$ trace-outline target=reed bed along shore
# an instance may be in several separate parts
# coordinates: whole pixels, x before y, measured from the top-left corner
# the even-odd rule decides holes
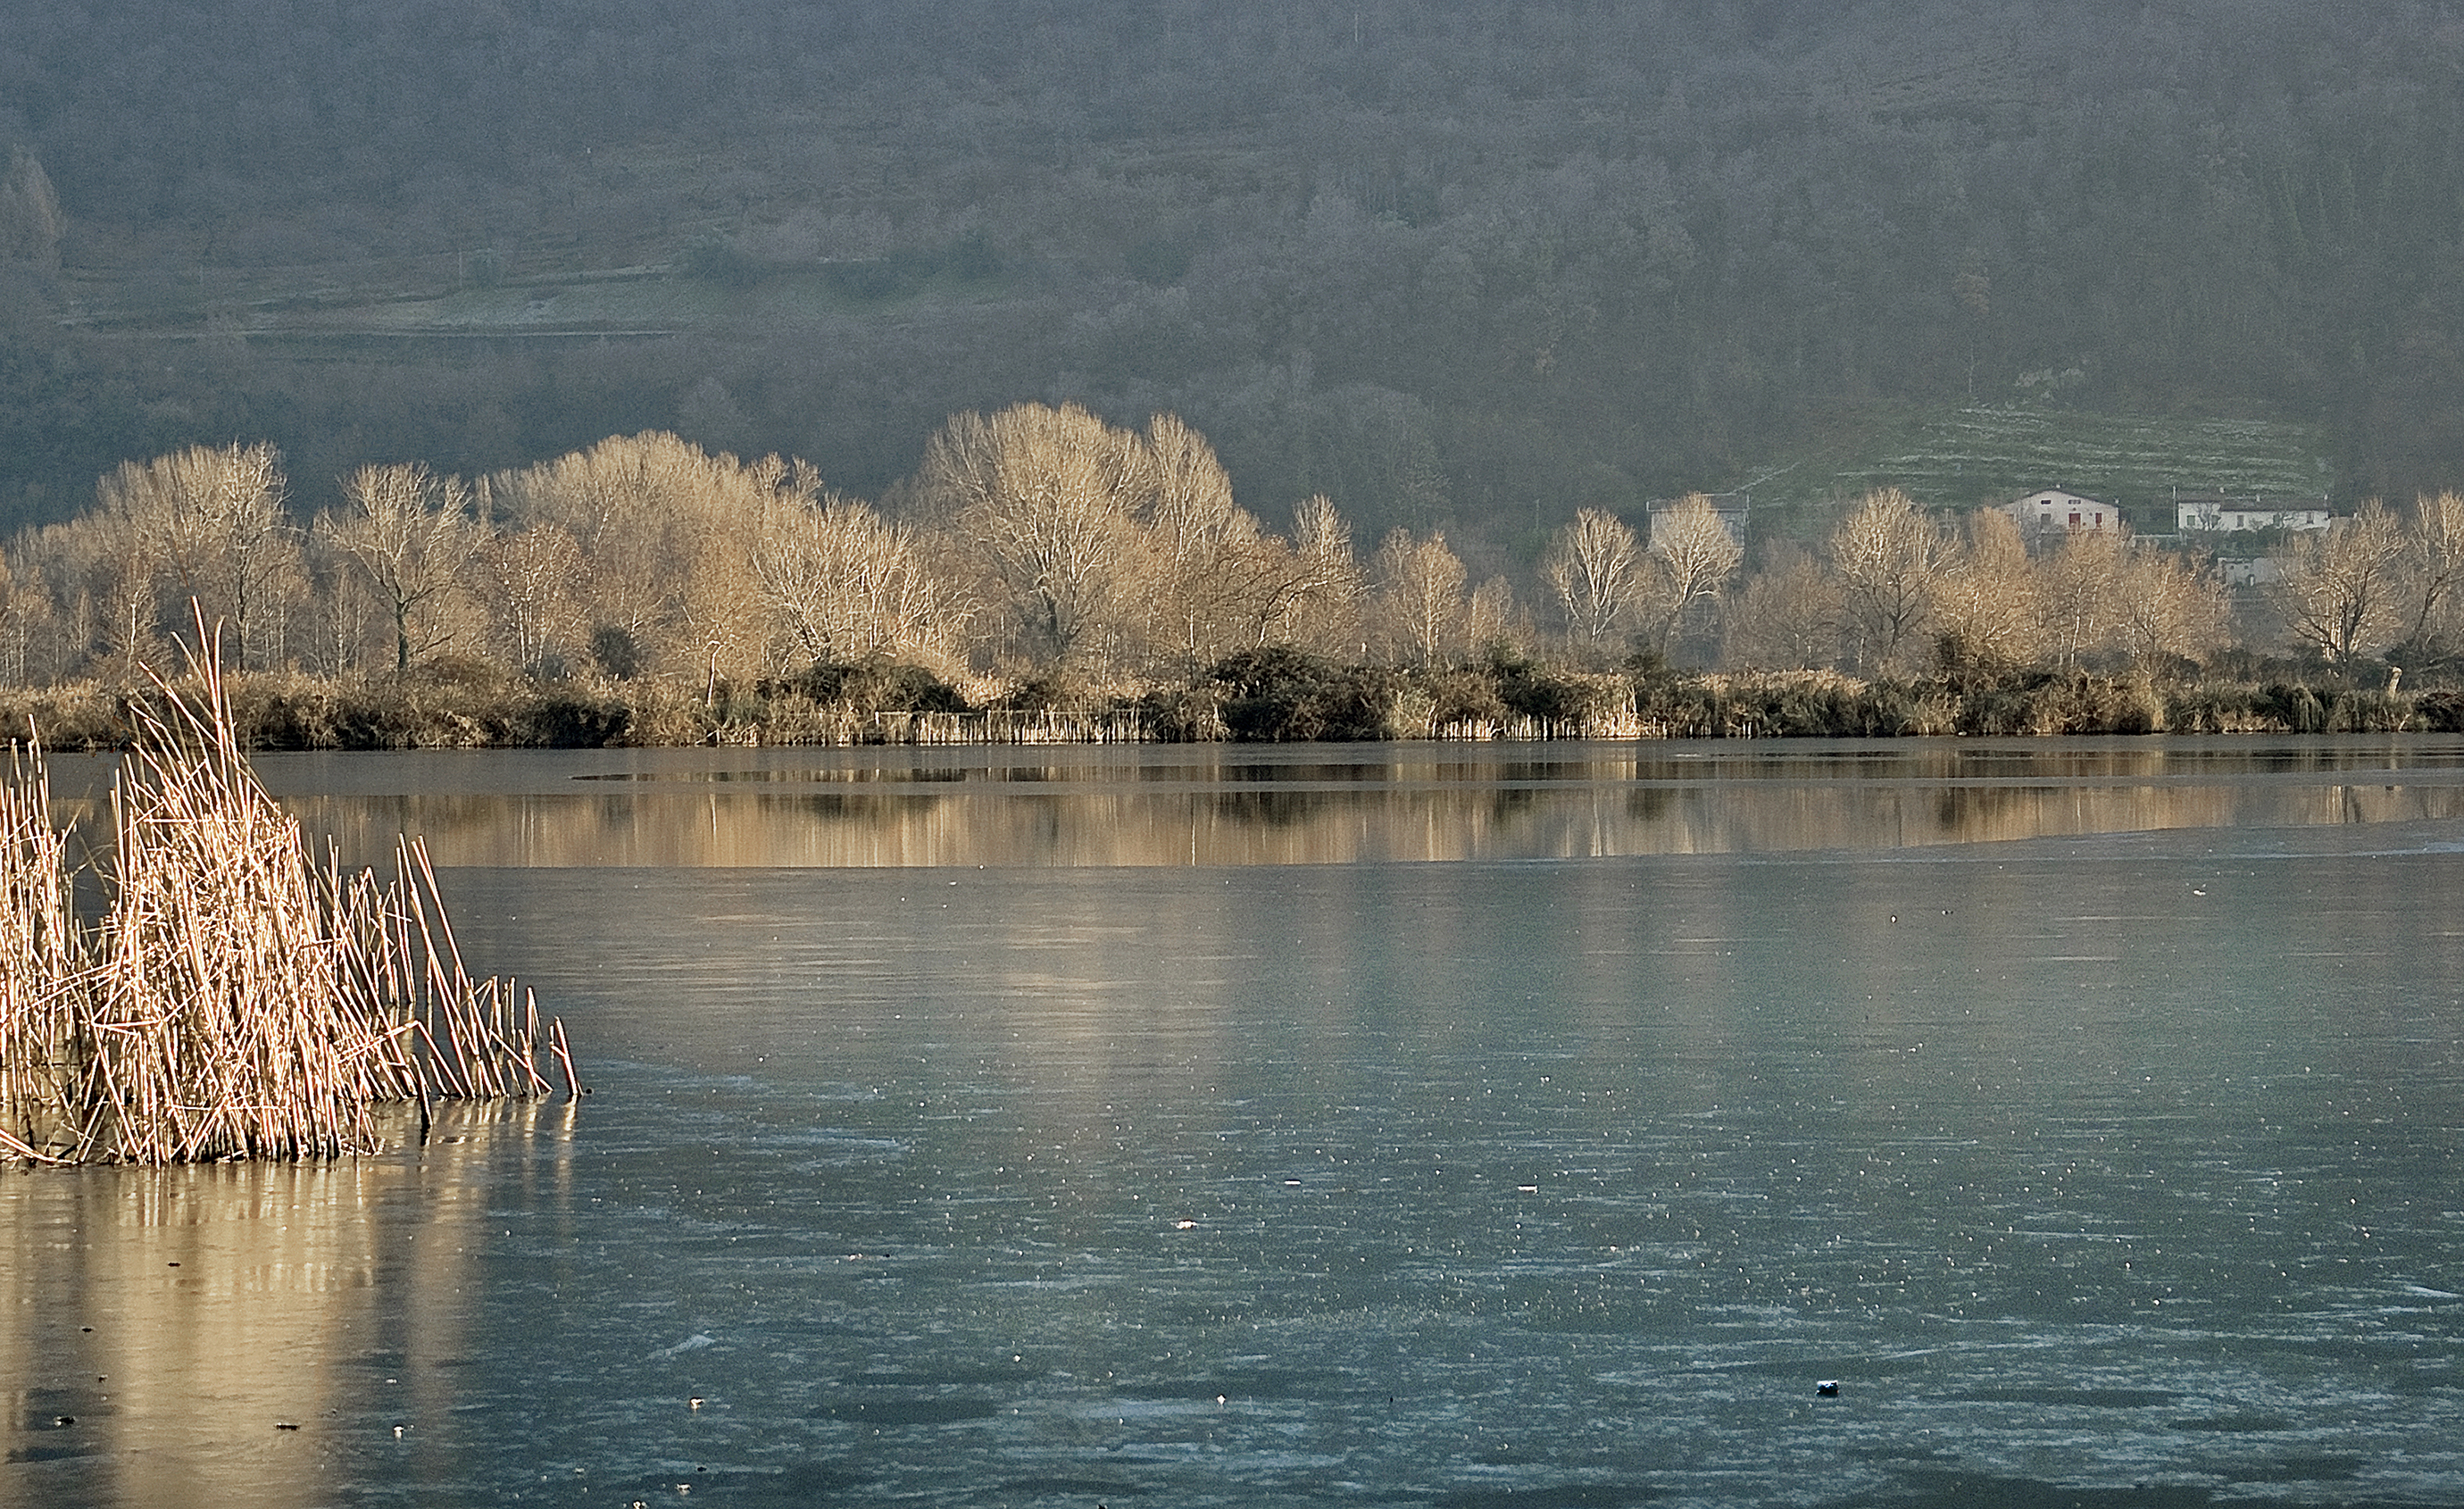
[[[798,677],[744,682],[532,680],[460,662],[414,668],[406,675],[342,682],[281,671],[231,676],[226,711],[242,749],[344,750],[505,747],[823,746],[1441,740],[1508,741],[2187,733],[2464,732],[2464,670],[2443,666],[2403,677],[2390,666],[2267,662],[2166,670],[1957,667],[1900,677],[1859,677],[1830,670],[1680,672],[1656,664],[1580,668],[1503,655],[1430,668],[1349,664],[1281,647],[1237,654],[1179,680],[1044,680],[973,685],[978,701],[922,668],[891,663],[817,666]],[[178,721],[155,688],[79,684],[0,691],[0,727],[40,726],[53,749],[119,750],[137,743],[147,716]]]
[[[390,883],[313,856],[298,827],[261,788],[246,761],[220,681],[209,673],[191,697],[163,686],[153,707],[135,708],[136,737],[114,790],[108,842],[54,828],[41,752],[30,743],[13,748],[0,785],[0,1158],[41,1164],[136,1163],[332,1157],[379,1149],[378,1107],[417,1105],[423,1137],[437,1099],[546,1096],[555,1069],[572,1095],[581,1091],[561,1020],[541,1021],[535,1000],[508,979],[473,979],[464,967],[424,848],[405,840]],[[98,916],[79,916],[79,880],[101,899]]]

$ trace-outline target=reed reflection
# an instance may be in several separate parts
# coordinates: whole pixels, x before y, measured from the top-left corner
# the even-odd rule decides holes
[[[30,1505],[324,1504],[339,1458],[395,1480],[449,1477],[455,1466],[451,1426],[460,1364],[480,1344],[473,1332],[494,1166],[539,1138],[556,1147],[555,1166],[568,1166],[571,1106],[532,1101],[442,1106],[428,1147],[348,1161],[21,1170],[0,1176],[0,1298],[12,1320],[0,1330],[0,1375],[14,1381],[11,1414],[0,1427],[0,1503]]]

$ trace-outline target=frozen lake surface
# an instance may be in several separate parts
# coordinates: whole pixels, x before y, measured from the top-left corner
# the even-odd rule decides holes
[[[398,826],[428,834],[473,968],[519,974],[571,1027],[595,1096],[457,1119],[427,1146],[335,1166],[0,1173],[0,1375],[11,1391],[0,1501],[14,1504],[1416,1505],[1453,1509],[1688,1504],[2456,1504],[2464,1486],[2464,740],[2419,738],[1058,750],[679,751],[267,758],[268,782],[318,830],[372,857]]]

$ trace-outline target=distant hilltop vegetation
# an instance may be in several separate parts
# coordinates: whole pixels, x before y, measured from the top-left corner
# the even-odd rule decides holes
[[[1029,8],[954,0],[888,7],[717,0],[686,13],[631,0],[574,8],[419,0],[361,15],[297,0],[138,3],[102,11],[20,8],[0,74],[0,524],[68,520],[121,460],[261,438],[281,449],[301,513],[337,505],[360,467],[420,458],[445,475],[486,477],[619,435],[667,431],[717,454],[799,455],[867,498],[913,474],[945,417],[1031,400],[1119,416],[1175,412],[1207,434],[1262,519],[1323,495],[1367,538],[1436,530],[1496,569],[1533,569],[1551,533],[1586,507],[1631,518],[1650,499],[1749,487],[1765,507],[1825,504],[1889,484],[1945,507],[2060,485],[2138,506],[2171,486],[2403,503],[2464,469],[2464,208],[2449,180],[2464,147],[2464,27],[2438,9],[2196,0],[2171,5],[1806,7],[1742,0],[1251,8],[1109,0]]]

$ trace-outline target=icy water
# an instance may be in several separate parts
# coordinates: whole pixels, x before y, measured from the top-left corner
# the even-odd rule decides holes
[[[755,751],[267,759],[267,779],[317,828],[372,854],[398,825],[428,834],[473,968],[517,972],[569,1020],[596,1095],[449,1123],[429,1146],[330,1167],[0,1172],[1,1503],[34,1505],[1425,1505],[1442,1509],[1709,1504],[2109,1506],[2464,1503],[2464,741],[2427,738],[1419,748]]]

